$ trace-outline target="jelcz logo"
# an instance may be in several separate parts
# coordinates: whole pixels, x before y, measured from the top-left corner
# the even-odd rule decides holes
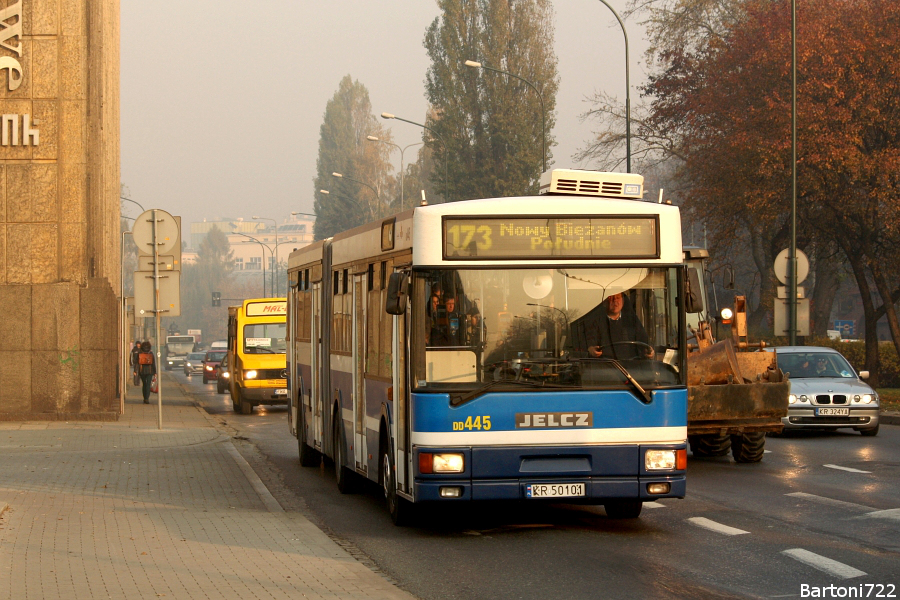
[[[584,427],[589,428],[593,426],[593,412],[548,412],[546,413],[516,413],[515,420],[515,425],[517,429],[528,428],[573,428]]]

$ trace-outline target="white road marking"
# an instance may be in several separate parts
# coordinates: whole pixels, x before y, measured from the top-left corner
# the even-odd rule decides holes
[[[655,501],[650,501],[652,502],[644,502],[643,506],[646,508],[650,508],[652,509],[659,508],[663,508],[667,507],[665,505]]]
[[[724,525],[702,517],[693,517],[686,520],[697,526],[726,535],[734,535],[747,534],[750,532]]]
[[[781,552],[784,554],[804,564],[831,575],[844,579],[849,579],[867,575],[867,573],[850,566],[808,551],[800,548],[795,548]]]
[[[812,502],[865,512],[871,512],[877,510],[870,507],[811,494],[800,492],[786,494],[786,496],[804,499]]]
[[[884,510],[874,511],[864,515],[857,517],[858,518],[872,518],[887,519],[891,520],[900,521],[900,509],[890,509]]]
[[[867,474],[872,472],[870,471],[860,470],[847,467],[844,467],[832,464],[825,464],[824,467],[855,473],[860,473]]]
[[[770,453],[773,451],[769,450],[764,450],[764,453]]]

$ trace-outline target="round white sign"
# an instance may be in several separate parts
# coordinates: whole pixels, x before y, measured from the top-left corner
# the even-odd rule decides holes
[[[790,249],[788,248],[781,251],[774,260],[774,271],[778,280],[785,285],[790,284],[787,280],[787,276],[789,269],[789,261]],[[807,256],[799,249],[797,249],[797,282],[798,284],[804,281],[808,275],[809,271],[809,261]]]

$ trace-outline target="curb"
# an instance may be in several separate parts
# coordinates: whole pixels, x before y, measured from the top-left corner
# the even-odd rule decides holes
[[[892,413],[881,413],[879,417],[879,423],[883,424],[892,425],[900,425],[900,413],[890,412]]]

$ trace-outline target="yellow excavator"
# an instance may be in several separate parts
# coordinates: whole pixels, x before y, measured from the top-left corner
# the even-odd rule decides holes
[[[733,308],[724,308],[719,321],[730,325],[731,337],[717,341],[713,336],[705,276],[708,251],[700,248],[684,248],[684,256],[688,269],[688,292],[692,299],[688,316],[689,337],[688,344],[688,441],[694,457],[725,456],[730,450],[735,461],[741,463],[759,462],[763,456],[767,432],[781,432],[783,427],[781,419],[787,415],[790,384],[787,376],[778,368],[776,352],[765,350],[765,342],[748,342],[746,297],[735,295]]]

